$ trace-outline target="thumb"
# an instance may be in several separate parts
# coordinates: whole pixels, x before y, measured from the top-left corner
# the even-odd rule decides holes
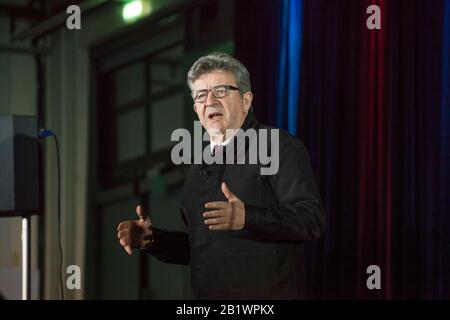
[[[140,219],[144,220],[148,219],[148,216],[145,212],[142,206],[140,205],[139,204],[136,208],[136,212]]]
[[[230,190],[224,181],[221,186],[222,191],[225,196],[228,200],[233,200],[231,199],[237,198]]]

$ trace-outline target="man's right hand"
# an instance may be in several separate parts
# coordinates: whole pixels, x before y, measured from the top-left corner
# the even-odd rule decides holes
[[[148,246],[153,240],[152,235],[152,226],[151,221],[148,215],[144,211],[141,205],[136,207],[136,212],[140,220],[134,220],[124,221],[119,224],[117,229],[118,231],[117,236],[121,245],[130,256],[132,253],[132,249],[139,248],[143,248]]]

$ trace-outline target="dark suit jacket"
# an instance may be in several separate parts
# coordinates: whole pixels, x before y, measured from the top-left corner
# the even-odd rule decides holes
[[[186,232],[172,232],[154,229],[155,240],[148,251],[162,261],[172,263],[187,264],[191,266],[192,289],[196,297],[203,299],[300,299],[305,297],[304,241],[319,237],[324,230],[325,222],[324,212],[306,149],[300,141],[285,131],[277,129],[279,133],[279,169],[276,175],[260,175],[261,164],[192,164],[189,170],[185,182],[181,211],[186,227]],[[243,230],[233,231],[210,231],[205,223],[201,213],[206,211],[203,204],[213,201],[227,201],[220,188],[221,182],[226,182],[230,190],[245,203],[245,225]],[[258,123],[253,114],[249,113],[241,129],[274,129]],[[235,153],[227,149],[226,156],[237,158],[241,149],[247,157],[250,143],[244,145],[243,149],[235,145]]]

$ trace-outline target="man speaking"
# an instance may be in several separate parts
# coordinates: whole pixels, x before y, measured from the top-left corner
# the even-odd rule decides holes
[[[282,130],[260,124],[252,113],[252,97],[249,72],[239,61],[224,53],[213,53],[197,60],[188,72],[187,79],[194,103],[194,110],[210,138],[208,149],[213,158],[223,160],[210,162],[204,159],[191,165],[186,178],[180,210],[186,227],[186,231],[164,231],[153,226],[150,218],[140,205],[136,209],[139,220],[121,222],[117,229],[120,243],[129,255],[135,247],[144,250],[164,262],[190,265],[193,293],[199,299],[301,299],[305,297],[304,241],[320,237],[325,227],[325,216],[307,152],[301,141]],[[265,148],[278,163],[269,173],[262,171],[267,164],[263,161],[251,161],[254,155],[261,157],[261,148]],[[248,131],[257,133],[250,139],[238,139]],[[261,132],[269,132],[275,139],[262,138]]]

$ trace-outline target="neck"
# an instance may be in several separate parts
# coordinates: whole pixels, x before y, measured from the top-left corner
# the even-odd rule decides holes
[[[220,144],[232,138],[236,133],[238,129],[227,129],[223,132],[224,131],[216,132],[209,132],[210,138],[211,141],[215,144]]]

